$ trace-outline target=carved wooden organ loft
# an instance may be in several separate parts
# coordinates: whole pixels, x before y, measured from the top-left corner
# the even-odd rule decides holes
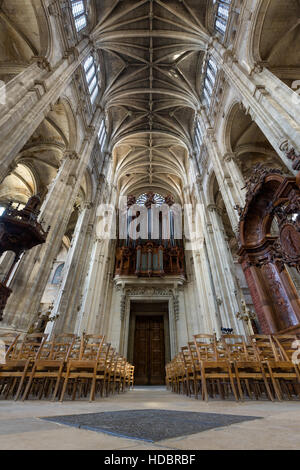
[[[174,229],[175,219],[175,214],[172,208],[174,201],[173,197],[169,195],[164,198],[156,193],[150,192],[141,195],[137,198],[131,195],[127,197],[127,206],[123,214],[123,221],[126,225],[124,231],[126,235],[121,237],[119,233],[116,252],[115,275],[134,275],[142,277],[151,277],[169,275],[185,275],[184,252],[183,243],[182,239],[176,238]],[[146,214],[142,222],[138,222],[142,211]],[[154,221],[158,222],[154,231]],[[140,232],[140,236],[136,235]]]

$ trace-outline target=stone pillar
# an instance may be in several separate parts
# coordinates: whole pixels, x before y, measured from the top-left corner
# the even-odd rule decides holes
[[[241,100],[247,113],[248,112],[274,148],[278,153],[285,165],[294,173],[296,172],[292,167],[292,161],[287,158],[286,152],[282,149],[282,144],[287,141],[296,150],[300,148],[299,115],[299,103],[294,100],[294,94],[293,90],[287,91],[287,87],[264,69],[264,73],[260,74],[256,72],[248,74],[229,50],[215,39],[212,46],[212,54],[218,65],[224,71],[226,78],[241,96]],[[276,86],[273,84],[276,80]]]
[[[110,264],[111,257],[111,253],[114,253],[113,246],[114,240],[104,239],[98,236],[97,231],[97,209],[99,204],[104,203],[105,193],[107,186],[106,180],[103,174],[99,186],[99,194],[97,198],[97,207],[94,214],[94,231],[89,265],[84,287],[83,296],[81,307],[75,326],[78,335],[85,331],[93,334],[97,330],[102,332],[104,326],[103,321],[105,297],[108,293],[103,291],[103,286],[106,285],[108,268]]]
[[[220,337],[221,331],[221,320],[219,312],[219,307],[217,303],[209,262],[207,256],[207,251],[205,245],[205,241],[203,241],[202,247],[196,254],[196,258],[197,268],[195,268],[200,302],[203,319],[203,328],[200,332],[211,334],[215,333]]]
[[[204,109],[202,109],[201,118],[204,138],[209,156],[213,164],[214,171],[218,184],[227,212],[232,227],[235,233],[237,232],[238,228],[239,219],[237,211],[233,208],[237,205],[244,205],[244,193],[242,189],[244,181],[235,162],[232,159],[232,155],[225,155],[223,159],[219,150],[214,131],[210,126]]]
[[[91,221],[91,211],[93,207],[93,203],[84,203],[83,207],[80,212],[73,236],[71,244],[64,267],[64,275],[57,298],[55,300],[52,315],[60,315],[56,321],[53,329],[55,333],[66,332],[73,332],[76,319],[75,314],[78,310],[82,285],[84,277],[83,267],[90,242],[91,234],[90,219]]]
[[[83,142],[80,156],[74,152],[67,151],[56,177],[50,187],[41,209],[41,218],[45,227],[51,227],[47,237],[46,243],[33,249],[25,254],[20,263],[10,287],[14,290],[5,309],[4,316],[19,329],[26,331],[37,314],[42,296],[50,274],[52,261],[57,254],[78,194],[81,182],[89,160],[97,135],[96,129],[91,126],[91,132]],[[98,118],[96,111],[94,118],[96,123]]]
[[[62,94],[68,85],[77,67],[83,62],[90,52],[92,47],[85,38],[74,51],[74,56],[70,56],[61,61],[54,70],[49,71],[48,67],[42,71],[38,68],[43,66],[43,62],[31,66],[26,73],[24,77],[24,84],[21,76],[7,86],[7,93],[6,106],[1,107],[0,114],[0,183],[5,178],[14,159],[24,146],[39,125]]]
[[[55,179],[51,184],[41,209],[41,216],[44,227],[50,226],[51,227],[47,237],[46,243],[35,248],[26,254],[21,261],[15,276],[10,286],[14,290],[6,308],[5,315],[19,328],[27,328],[31,319],[37,311],[40,303],[40,300],[49,276],[52,261],[58,251],[70,216],[73,209],[73,204],[76,196],[73,195],[75,180],[75,176],[79,158],[75,153],[67,153],[63,161]]]
[[[236,334],[246,334],[242,320],[237,320],[236,315],[240,308],[237,299],[238,290],[234,279],[233,264],[230,251],[225,241],[223,224],[217,211],[217,207],[213,205],[209,205],[205,215],[206,222],[205,229],[209,258],[212,266],[212,273],[214,280],[214,285],[218,303],[222,325],[225,328],[233,328]]]

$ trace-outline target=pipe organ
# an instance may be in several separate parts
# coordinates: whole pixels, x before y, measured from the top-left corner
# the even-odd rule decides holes
[[[183,242],[181,237],[179,238],[176,232],[176,218],[179,215],[171,208],[174,204],[174,199],[170,196],[163,197],[155,193],[146,193],[137,198],[134,196],[128,196],[127,201],[127,207],[122,215],[125,226],[125,233],[119,234],[116,252],[115,275],[132,275],[150,277],[154,276],[175,275],[184,275],[185,271]]]

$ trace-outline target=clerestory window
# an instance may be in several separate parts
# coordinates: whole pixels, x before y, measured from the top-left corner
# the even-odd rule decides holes
[[[84,1],[82,0],[71,0],[72,12],[74,19],[75,25],[77,32],[78,32],[84,29],[87,25],[87,16]]]
[[[215,28],[220,34],[225,35],[226,30],[229,17],[229,12],[230,8],[231,0],[214,0],[214,3],[217,3],[216,15],[215,20]]]
[[[94,103],[99,91],[98,76],[98,69],[95,63],[95,61],[92,55],[90,55],[85,61],[83,66],[84,68],[87,83],[90,96],[91,102]]]
[[[212,96],[215,84],[218,69],[216,64],[212,58],[210,58],[207,63],[204,81],[203,94],[204,99],[208,107],[210,106]]]

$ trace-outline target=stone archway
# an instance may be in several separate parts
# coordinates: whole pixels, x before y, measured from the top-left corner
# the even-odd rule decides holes
[[[286,265],[299,268],[300,264],[300,192],[299,185],[294,177],[287,177],[278,169],[270,170],[260,164],[254,167],[253,172],[246,184],[247,189],[246,204],[243,210],[238,207],[240,218],[239,229],[240,259],[253,300],[262,331],[266,333],[273,333],[291,331],[300,331],[300,299],[293,283],[286,269]],[[275,234],[270,231],[275,219],[278,225],[278,232]]]

